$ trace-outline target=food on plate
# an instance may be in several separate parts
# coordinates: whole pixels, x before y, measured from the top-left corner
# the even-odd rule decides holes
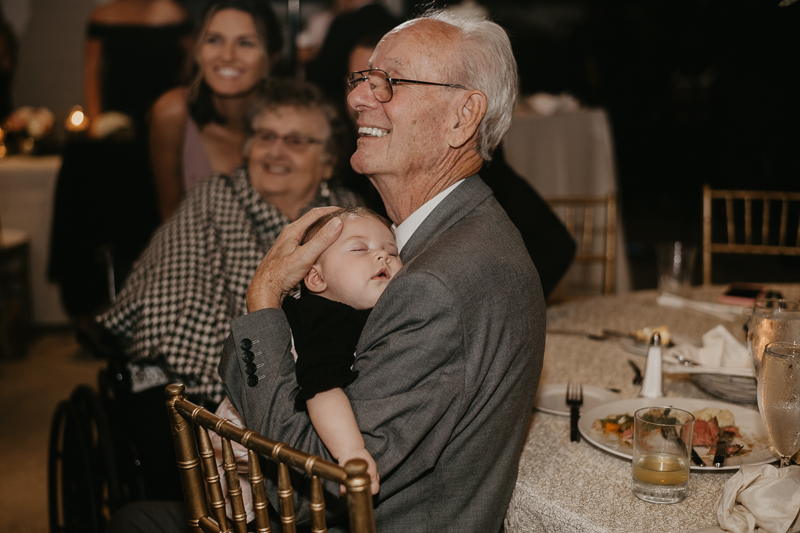
[[[623,442],[632,445],[633,425],[633,416],[627,413],[623,414],[613,414],[601,419],[595,420],[592,427],[594,430],[603,432],[607,434],[617,434]]]
[[[735,442],[734,439],[742,437],[738,428],[734,424],[733,414],[728,409],[705,408],[695,412],[695,419],[692,444],[696,446],[716,447],[718,440],[723,436],[727,438],[729,442],[727,453],[729,456],[734,455],[743,449],[742,444]]]
[[[658,332],[661,338],[661,345],[665,346],[669,345],[671,341],[670,332],[666,326],[658,326],[654,328],[647,327],[637,330],[632,333],[637,342],[649,344],[653,333]]]
[[[721,436],[725,436],[729,440],[728,451],[729,456],[735,455],[747,450],[744,445],[742,436],[738,428],[735,424],[733,413],[726,409],[711,408],[707,407],[693,412],[695,418],[692,445],[696,447],[708,447],[712,452]],[[616,436],[626,445],[632,446],[633,430],[633,416],[627,412],[622,414],[611,414],[604,418],[595,420],[592,425],[593,430]],[[667,412],[663,423],[667,423],[671,420]]]
[[[734,427],[734,417],[732,412],[726,409],[706,407],[693,413],[697,419],[707,421],[715,418],[717,423],[720,428],[729,428]]]

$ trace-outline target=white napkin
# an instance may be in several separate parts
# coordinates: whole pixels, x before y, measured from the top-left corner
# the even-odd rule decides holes
[[[700,364],[700,366],[687,366],[681,365],[681,371],[688,373],[716,373],[745,376],[753,376],[754,372],[748,352],[744,344],[740,342],[722,325],[718,325],[707,332],[702,336],[702,347],[687,343],[680,344],[667,351],[664,357],[665,363],[680,364],[678,356]]]
[[[746,313],[749,308],[740,306],[707,302],[696,301],[681,297],[665,291],[657,296],[656,301],[659,305],[682,308],[687,308],[729,321],[735,320],[737,316]]]
[[[717,515],[719,526],[712,526],[699,530],[695,533],[727,532],[732,533],[752,533],[756,531],[764,533],[800,533],[800,520],[797,516],[800,512],[800,466],[792,466],[781,469],[771,465],[745,465],[726,482],[718,504]]]

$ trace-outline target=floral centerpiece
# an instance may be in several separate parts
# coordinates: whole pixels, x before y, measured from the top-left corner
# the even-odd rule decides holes
[[[42,145],[46,146],[53,137],[53,127],[55,120],[53,112],[44,107],[21,106],[10,114],[2,126],[3,133],[0,140],[3,145],[3,150],[12,153],[17,152],[27,155],[35,153]]]

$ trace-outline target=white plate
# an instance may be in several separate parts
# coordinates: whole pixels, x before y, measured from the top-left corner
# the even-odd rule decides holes
[[[622,337],[619,342],[624,350],[637,355],[646,356],[649,345],[646,343],[640,342],[630,337]],[[700,341],[680,334],[671,334],[671,341],[674,345],[686,343],[693,344],[698,346],[702,345]]]
[[[569,416],[570,412],[570,408],[566,405],[566,390],[567,384],[563,383],[561,384],[545,384],[539,385],[534,405],[536,409],[546,413],[565,416]],[[602,404],[619,399],[619,394],[606,389],[588,385],[583,385],[583,392],[584,401],[579,412],[584,412]]]
[[[739,429],[743,439],[736,439],[751,449],[743,454],[729,457],[721,469],[711,466],[703,467],[692,464],[691,469],[706,471],[735,470],[742,465],[756,465],[774,462],[779,458],[778,454],[771,450],[769,436],[758,411],[748,409],[732,404],[718,401],[687,398],[632,398],[634,399],[619,400],[598,406],[582,415],[579,420],[578,429],[585,439],[599,448],[626,459],[632,459],[632,448],[618,437],[592,428],[594,421],[614,415],[628,413],[632,415],[639,408],[649,406],[669,406],[695,412],[707,407],[726,409],[733,413],[735,424]],[[694,447],[708,465],[713,460],[714,450],[706,451],[706,447]]]

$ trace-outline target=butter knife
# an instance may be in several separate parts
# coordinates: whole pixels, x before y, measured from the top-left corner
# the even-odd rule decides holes
[[[728,439],[724,437],[720,436],[716,447],[715,454],[713,460],[713,465],[718,468],[723,466],[727,455]]]
[[[699,466],[706,467],[707,465],[693,447],[691,449],[691,457],[696,466]]]

